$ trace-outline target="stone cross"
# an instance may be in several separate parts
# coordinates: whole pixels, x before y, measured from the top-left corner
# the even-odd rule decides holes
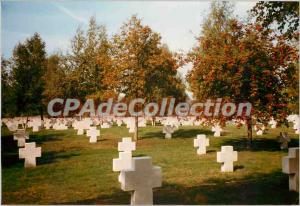
[[[119,142],[118,145],[118,151],[130,152],[130,153],[135,150],[136,150],[136,143],[134,142],[132,142],[131,137],[124,137],[123,139],[122,137],[122,142]]]
[[[299,120],[298,120],[294,122],[293,129],[294,129],[296,134],[299,134],[299,129],[300,131],[299,125],[300,127]]]
[[[236,161],[237,161],[237,151],[233,151],[233,146],[222,146],[221,148],[221,152],[217,152],[217,162],[222,163],[221,170],[223,172],[233,172],[234,167],[233,166],[233,162]]]
[[[29,139],[29,135],[30,134],[26,133],[25,129],[17,129],[17,130],[14,134],[13,138],[18,141],[18,147],[24,147],[25,145],[26,139]]]
[[[116,122],[118,126],[121,126],[122,124],[122,120],[118,119],[117,120]]]
[[[165,134],[165,138],[167,139],[171,139],[172,137],[172,135],[176,129],[177,128],[171,125],[165,125],[163,128],[163,133]]]
[[[263,135],[263,130],[257,130],[256,134],[259,136]]]
[[[141,117],[138,121],[138,127],[146,127],[146,123],[147,123],[146,119],[142,118]]]
[[[84,130],[88,130],[89,129],[91,124],[93,123],[91,119],[87,118],[86,119],[79,121],[74,122],[73,126],[75,130],[76,128],[77,130],[77,135],[82,135],[84,134]]]
[[[65,124],[65,123],[57,121],[53,126],[53,129],[58,130],[67,130],[68,128]]]
[[[288,147],[288,142],[290,142],[290,139],[287,133],[288,132],[280,132],[280,136],[278,138],[279,143],[281,143],[280,148],[283,149],[287,149]]]
[[[86,123],[82,121],[78,121],[75,125],[75,126],[77,130],[77,135],[83,135],[84,133],[84,129],[86,129]]]
[[[289,174],[289,190],[299,192],[299,148],[289,148],[288,155],[289,156],[283,157],[282,162],[282,169],[283,173]]]
[[[9,131],[14,132],[18,129],[18,124],[17,124],[14,122],[8,121],[6,124],[6,125],[9,130]]]
[[[221,136],[221,132],[223,131],[221,127],[218,125],[216,125],[212,127],[212,131],[214,132],[214,137],[220,137]]]
[[[129,119],[128,121],[127,119],[126,125],[127,123],[127,128],[129,128],[129,133],[134,133],[135,131],[135,120],[133,119]]]
[[[45,126],[45,130],[46,128],[47,130],[51,128],[52,126],[51,121],[49,120],[47,121],[46,121],[44,125]]]
[[[197,152],[198,155],[205,154],[206,154],[206,147],[209,146],[209,139],[205,137],[207,136],[203,134],[197,135],[197,137],[198,138],[194,139],[194,147],[198,147]]]
[[[87,132],[87,136],[91,137],[90,138],[89,142],[92,143],[96,143],[97,141],[97,136],[100,136],[100,130],[96,130],[98,129],[95,127],[90,127],[89,131],[88,129]]]
[[[31,123],[32,129],[32,131],[35,132],[41,131],[40,130],[42,126],[42,124],[41,120],[35,120]]]
[[[256,130],[256,135],[260,136],[263,135],[265,128],[265,126],[264,125],[260,126],[255,125],[254,128],[255,132]]]
[[[131,198],[131,205],[153,205],[153,193],[152,189],[156,187],[160,187],[162,183],[162,174],[161,167],[156,166],[152,166],[152,161],[151,157],[133,157],[133,170],[125,170],[121,171],[120,175],[119,180],[121,184],[121,189],[125,191],[133,191]]]
[[[106,128],[104,129],[108,128],[111,128],[111,124],[107,122],[104,122],[101,126],[101,128]]]
[[[133,165],[132,154],[131,152],[119,152],[119,158],[115,159],[113,159],[113,171],[117,171],[118,173],[118,171],[127,170],[132,170]]]
[[[277,122],[272,118],[269,122],[269,123],[271,126],[271,128],[276,128]]]
[[[19,151],[19,158],[25,158],[25,168],[31,167],[35,167],[36,165],[36,157],[41,157],[41,147],[36,147],[35,141],[30,143],[25,143],[25,148],[20,148]]]

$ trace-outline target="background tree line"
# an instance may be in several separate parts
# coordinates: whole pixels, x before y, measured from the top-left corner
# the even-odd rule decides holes
[[[272,117],[282,122],[289,113],[298,113],[298,81],[299,67],[298,59],[299,27],[299,2],[258,2],[251,11],[248,22],[242,22],[232,15],[233,11],[232,5],[227,2],[212,2],[210,13],[204,21],[196,46],[185,57],[171,52],[166,45],[162,44],[160,35],[148,26],[143,24],[139,18],[133,16],[121,26],[120,32],[109,38],[104,26],[96,23],[95,18],[91,18],[86,32],[79,27],[71,42],[71,49],[64,54],[54,54],[47,56],[45,50],[45,44],[38,34],[17,45],[14,50],[12,58],[8,60],[2,59],[2,116],[12,116],[42,114],[49,100],[55,97],[68,98],[77,98],[83,101],[88,98],[92,98],[100,102],[110,97],[117,98],[120,92],[125,94],[128,99],[142,97],[149,101],[157,101],[164,97],[172,96],[179,100],[186,99],[185,85],[177,73],[177,69],[183,65],[183,61],[192,63],[192,67],[187,77],[188,90],[192,91],[195,100],[200,101],[208,99],[222,98],[226,101],[243,102],[251,102],[253,107],[252,117],[246,119],[249,139],[252,138],[252,121],[265,123]],[[224,116],[219,118],[220,122],[225,122]]]
[[[145,98],[149,101],[157,101],[164,97],[172,96],[184,101],[186,97],[184,84],[177,72],[181,61],[177,54],[171,52],[166,45],[161,43],[161,37],[148,26],[143,25],[135,15],[121,26],[121,32],[109,39],[104,25],[97,24],[95,18],[91,18],[86,32],[79,27],[71,41],[71,48],[64,54],[58,53],[47,56],[44,43],[39,34],[35,34],[24,42],[19,44],[14,48],[12,58],[8,59],[2,58],[2,117],[15,116],[42,115],[49,101],[54,98],[76,98],[82,101],[92,97],[96,102],[105,101],[109,98],[118,98],[119,93],[125,94],[127,99],[138,97]]]
[[[242,102],[250,102],[252,105],[252,116],[248,117],[244,117],[247,126],[249,142],[251,143],[252,137],[252,125],[258,123],[267,124],[272,117],[281,123],[286,123],[286,119],[287,115],[294,113],[298,114],[299,88],[299,60],[298,48],[299,40],[299,2],[258,2],[251,11],[251,20],[248,22],[242,22],[232,15],[233,11],[233,7],[229,2],[218,2],[211,3],[211,12],[205,20],[201,30],[201,34],[197,39],[197,44],[188,55],[187,61],[192,63],[192,68],[187,77],[189,84],[189,88],[193,93],[197,100],[201,100],[222,98],[223,100],[237,103]],[[219,122],[225,123],[227,118],[219,116]]]

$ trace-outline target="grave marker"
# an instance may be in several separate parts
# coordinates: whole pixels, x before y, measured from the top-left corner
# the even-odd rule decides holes
[[[288,142],[290,142],[290,139],[287,133],[288,132],[280,132],[280,136],[278,138],[279,143],[281,143],[280,148],[283,149],[287,149],[288,147]]]
[[[90,127],[89,131],[88,129],[87,132],[87,136],[91,137],[90,138],[89,142],[92,143],[96,143],[97,141],[97,137],[100,136],[100,130],[96,130],[98,129],[95,127]]]
[[[207,136],[203,134],[197,135],[197,137],[198,138],[194,139],[194,147],[198,147],[197,152],[198,155],[205,154],[206,154],[206,147],[209,146],[209,139],[205,137]]]
[[[299,192],[299,148],[289,148],[288,156],[282,158],[282,169],[283,173],[285,173],[289,175],[289,190]]]
[[[214,137],[220,137],[221,136],[221,132],[224,130],[218,125],[216,125],[212,127],[212,132],[214,132]]]
[[[25,129],[17,129],[17,130],[14,134],[13,139],[18,141],[18,147],[24,147],[26,142],[26,139],[29,139],[29,135],[30,134],[26,133]]]
[[[171,125],[165,125],[163,128],[163,133],[165,134],[165,138],[167,139],[171,139],[172,137],[172,135],[175,131],[176,129],[177,128]]]
[[[25,159],[25,163],[24,164],[25,168],[31,167],[35,167],[36,165],[36,159],[37,157],[41,157],[41,147],[36,147],[36,143],[34,142],[30,142],[32,143],[25,143],[25,147],[19,149],[19,158],[21,159]]]
[[[152,189],[156,187],[160,187],[162,183],[162,172],[160,167],[156,166],[152,166],[152,161],[151,157],[133,157],[133,170],[127,170],[121,171],[120,175],[119,180],[121,184],[121,189],[125,191],[134,191],[131,195],[131,205],[153,205],[153,193]]]
[[[235,151],[233,151],[233,147],[231,146],[222,146],[221,148],[221,152],[217,152],[217,162],[222,163],[221,170],[223,172],[233,172],[234,167],[233,166],[233,162],[236,161],[237,161],[237,152]]]
[[[131,152],[135,150],[136,150],[136,144],[134,141],[133,143],[131,137],[124,137],[123,139],[122,137],[122,142],[119,142],[118,145],[118,151]]]

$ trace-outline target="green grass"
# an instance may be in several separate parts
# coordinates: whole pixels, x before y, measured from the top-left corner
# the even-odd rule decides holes
[[[182,127],[173,134],[173,139],[164,139],[161,126],[149,127],[139,129],[141,138],[137,143],[137,148],[133,156],[146,155],[151,156],[154,164],[162,167],[163,175],[163,183],[162,187],[154,189],[154,204],[295,204],[299,203],[299,194],[288,190],[288,176],[281,172],[281,160],[283,156],[287,155],[287,151],[280,150],[276,138],[281,130],[280,128],[267,130],[267,134],[258,137],[254,136],[253,149],[250,151],[246,149],[246,128],[225,127],[226,131],[224,136],[217,138],[212,136],[209,128],[201,127]],[[4,204],[130,204],[130,193],[121,190],[118,180],[118,173],[112,171],[112,159],[118,157],[117,144],[122,137],[132,136],[125,127],[113,127],[109,129],[101,129],[101,137],[97,144],[90,144],[88,138],[84,135],[79,136],[71,129],[64,131],[45,130],[37,133],[31,133],[29,141],[35,141],[37,145],[42,147],[42,157],[38,159],[36,168],[24,169],[24,160],[18,160],[17,146],[11,135],[6,129],[2,129],[2,200]],[[216,162],[216,153],[222,145],[233,145],[238,152],[238,160],[235,164],[235,173],[220,173],[221,165]],[[206,133],[210,139],[210,145],[207,154],[200,156],[196,154],[196,150],[193,146],[193,140],[197,134]],[[289,130],[292,140],[289,146],[298,146],[298,137],[293,131]]]

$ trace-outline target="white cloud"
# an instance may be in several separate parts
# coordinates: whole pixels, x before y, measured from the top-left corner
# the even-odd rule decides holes
[[[68,16],[81,23],[88,24],[88,20],[81,16],[77,14],[76,14],[70,10],[60,5],[53,3],[54,6],[62,12]]]

